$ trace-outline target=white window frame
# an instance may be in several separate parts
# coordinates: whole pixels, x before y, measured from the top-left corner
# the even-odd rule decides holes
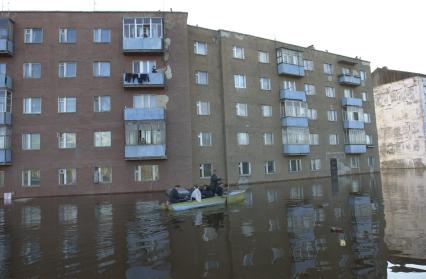
[[[312,145],[319,145],[319,134],[309,134],[309,144]]]
[[[360,167],[359,157],[355,156],[351,156],[353,157],[350,157],[350,165],[352,169],[359,169]]]
[[[62,169],[58,169],[58,184],[64,186],[72,185],[76,185],[77,183],[76,169],[74,168],[60,168]],[[69,175],[68,171],[72,172],[70,173],[71,177],[71,182],[67,183],[68,181]]]
[[[238,145],[242,146],[245,145],[249,145],[249,133],[245,132],[238,132],[237,135],[237,141]]]
[[[112,143],[112,135],[111,131],[97,131],[95,132],[94,133],[94,147],[111,147]],[[97,141],[98,140],[100,141]]]
[[[238,59],[245,59],[244,50],[244,48],[242,47],[235,46],[232,48],[233,58]]]
[[[207,116],[211,114],[210,106],[210,102],[206,101],[197,101],[197,105],[196,103],[197,109],[197,115],[202,116]]]
[[[157,69],[157,64],[156,60],[148,60],[144,59],[146,60],[133,60],[132,63],[132,73],[137,74],[148,74],[152,73],[152,69],[154,68]]]
[[[93,62],[93,76],[96,77],[110,77],[111,73],[111,62],[109,61],[97,61]],[[102,66],[104,65],[108,65],[106,73],[103,73],[102,70]]]
[[[108,184],[112,183],[112,168],[110,167],[95,167],[94,170],[94,184]],[[109,180],[105,180],[102,178],[104,178],[102,174],[103,171],[108,171],[110,174]]]
[[[310,95],[316,95],[316,90],[315,85],[306,83],[305,82],[304,87],[305,94],[309,96]]]
[[[364,101],[365,103],[368,99],[368,92],[365,91],[361,93],[363,103]]]
[[[260,85],[260,89],[266,91],[270,91],[271,89],[271,80],[270,78],[262,77],[259,79]]]
[[[24,98],[23,99],[23,114],[41,114],[42,110],[42,101],[41,97],[26,97]],[[34,99],[38,99],[40,102],[40,109],[41,110],[32,112],[32,103]],[[29,106],[28,106],[30,110],[28,111],[26,111],[25,107],[26,109],[25,103],[27,99],[29,102]]]
[[[266,118],[271,118],[273,113],[272,110],[272,106],[270,105],[261,105],[262,116]],[[266,113],[268,112],[269,114]]]
[[[41,184],[41,173],[39,169],[26,169],[22,171],[22,175],[21,178],[22,178],[21,185],[24,187],[39,187]],[[38,177],[40,182],[39,184],[31,184],[31,179],[33,172],[36,174],[38,173]],[[25,177],[27,180],[28,184],[25,184]]]
[[[288,171],[291,173],[301,172],[302,170],[302,164],[301,159],[289,159],[288,162]],[[293,169],[293,165],[292,162],[295,162],[295,166],[294,164],[295,169]]]
[[[360,79],[361,81],[365,81],[367,79],[366,72],[367,71],[361,70],[359,71]]]
[[[22,150],[40,150],[41,142],[40,133],[26,133],[22,134]],[[33,138],[37,137],[38,135],[38,146],[33,146]]]
[[[267,160],[269,161],[265,161],[264,166],[265,175],[266,174],[276,174],[276,165],[275,160]],[[270,172],[268,167],[270,162],[272,162],[272,166],[273,170]]]
[[[134,178],[135,182],[147,182],[158,181],[159,179],[159,165],[139,165],[134,168]],[[144,178],[143,173],[144,173],[143,169],[146,168],[150,173],[150,177]]]
[[[24,29],[24,43],[31,44],[43,43],[43,28],[28,28]],[[41,38],[40,42],[35,42],[34,39],[35,38],[34,36],[35,30],[40,30],[41,32]]]
[[[304,70],[307,71],[314,71],[314,64],[313,60],[305,59],[303,60],[304,66]]]
[[[208,54],[208,44],[205,42],[195,41],[194,44],[194,53],[198,55],[202,55],[204,56]]]
[[[259,49],[258,54],[258,62],[261,63],[266,64],[270,63],[269,56],[269,52],[264,51],[260,51]]]
[[[235,105],[236,111],[236,115],[240,117],[248,117],[248,105],[244,103],[236,103],[236,107]]]
[[[324,64],[323,69],[325,74],[328,75],[333,75],[334,72],[333,65],[328,63],[324,63],[323,66]]]
[[[238,165],[239,172],[239,176],[250,176],[251,174],[251,164],[250,162],[242,161],[243,162],[239,162]],[[244,172],[244,164],[248,164],[248,173],[244,173],[243,170]]]
[[[375,157],[373,156],[369,156],[368,155],[367,160],[368,167],[373,168],[374,168],[375,162]]]
[[[325,96],[331,98],[335,98],[336,96],[335,89],[334,87],[326,86],[325,89]]]
[[[309,109],[308,107],[307,112],[307,118],[310,120],[316,120],[318,119],[317,110],[312,108]]]
[[[58,133],[58,145],[59,149],[71,149],[76,148],[77,140],[77,138],[76,133],[68,132],[62,132]],[[70,145],[69,144],[72,139],[73,136],[74,138],[74,143]]]
[[[337,120],[337,111],[335,110],[327,110],[327,120],[332,122],[336,122]]]
[[[196,71],[195,74],[195,83],[198,85],[208,85],[208,72],[206,71]]]
[[[212,133],[210,132],[200,132],[197,137],[198,139],[198,146],[203,147],[213,146],[212,145]]]
[[[111,110],[111,96],[107,95],[102,95],[104,96],[94,96],[93,102],[94,106],[94,112],[110,112]],[[103,98],[108,98],[109,100],[109,106],[108,110],[103,110],[102,103]]]
[[[77,30],[74,28],[59,28],[59,37],[58,39],[59,43],[64,44],[69,44],[76,43],[77,41]],[[69,35],[69,31],[74,31],[75,33],[75,41],[70,41]]]
[[[246,84],[246,76],[242,74],[234,74],[234,87],[238,89],[245,89],[247,85]]]
[[[274,145],[274,134],[271,132],[267,132],[263,133],[263,141],[265,146],[266,146]]]
[[[26,79],[40,79],[41,77],[41,63],[35,63],[29,62],[23,64],[23,78]],[[34,69],[36,65],[39,67],[39,75],[36,75]]]
[[[311,159],[310,164],[310,170],[313,171],[320,171],[321,169],[321,159]]]
[[[339,139],[338,134],[329,134],[329,145],[338,145],[339,143]]]
[[[75,97],[70,97],[66,96],[68,97],[58,97],[58,113],[75,113],[77,108],[77,98]],[[70,110],[70,111],[67,110],[68,106],[68,102],[72,102],[72,99],[74,99],[74,103],[75,105],[74,110]]]
[[[202,163],[201,165],[200,163],[199,171],[200,179],[210,179],[211,176],[206,176],[206,171],[207,173],[206,169],[207,171],[206,167],[208,167],[210,168],[210,172],[212,175],[213,171],[213,165],[210,163]]]
[[[77,75],[77,62],[61,62],[59,63],[58,74],[59,78],[75,78]],[[71,64],[75,64],[75,73],[72,73],[68,74],[69,69],[68,71],[67,69],[69,65],[73,65]],[[63,69],[63,73],[62,74],[61,68]]]
[[[111,29],[107,28],[97,28],[93,29],[93,42],[96,43],[110,43],[111,41]],[[108,40],[106,41],[102,41],[102,36],[103,32],[107,32],[108,34]]]
[[[363,117],[364,115],[364,123],[371,123],[371,117],[370,113],[364,113]]]

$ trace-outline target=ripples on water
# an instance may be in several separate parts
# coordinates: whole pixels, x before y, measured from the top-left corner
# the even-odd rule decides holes
[[[159,202],[165,199],[164,194],[142,194],[30,199],[14,201],[12,205],[0,205],[0,278],[213,278],[409,278],[425,278],[426,232],[426,182],[424,172],[409,172],[404,172],[348,177],[342,177],[333,182],[329,178],[266,184],[251,186],[243,203],[229,207],[209,208],[178,213],[163,212],[159,208]]]

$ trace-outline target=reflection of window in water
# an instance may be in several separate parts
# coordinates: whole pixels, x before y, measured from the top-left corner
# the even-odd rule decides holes
[[[322,238],[320,238],[315,240],[315,246],[317,251],[325,251],[327,250],[327,246],[326,239]]]
[[[246,207],[252,207],[253,201],[253,197],[252,192],[248,192],[248,193],[246,192],[244,203]]]
[[[95,207],[95,215],[98,222],[102,222],[111,221],[112,219],[112,204],[110,203],[102,203],[104,204],[100,204]]]
[[[78,211],[77,206],[68,204],[64,205],[60,205],[59,210],[59,219],[62,224],[67,224],[76,223],[77,221],[77,217]]]
[[[272,252],[272,264],[276,263],[280,258],[283,258],[284,253],[282,249],[281,248],[277,248],[273,247],[271,248]]]
[[[323,192],[322,185],[318,184],[314,184],[316,185],[312,185],[312,196],[315,198],[319,198],[323,196]]]
[[[315,208],[314,213],[315,211],[315,222],[317,223],[321,223],[325,221],[325,215],[324,208]]]
[[[294,247],[292,252],[294,261],[302,261],[310,259],[313,259],[315,255],[314,242],[315,241],[303,241],[300,246],[296,247]]]
[[[334,214],[336,219],[341,219],[343,216],[343,212],[342,208],[334,208]]]
[[[78,251],[78,234],[76,234],[74,229],[69,229],[71,230],[65,230],[63,235],[63,239],[61,249],[62,254],[64,259],[69,259],[76,255]]]
[[[277,218],[273,219],[269,219],[269,232],[277,231],[280,230],[280,226],[279,219]]]
[[[291,187],[290,190],[290,199],[303,199],[304,197],[303,188],[301,187]]]
[[[249,222],[243,222],[241,226],[242,234],[247,237],[251,237],[252,236],[254,232],[254,228],[252,224],[252,221],[247,221]]]
[[[243,266],[249,266],[254,265],[253,260],[253,254],[255,253],[251,252],[249,253],[244,254],[243,259]]]
[[[41,251],[39,241],[38,239],[28,239],[30,240],[24,242],[21,249],[21,256],[23,259],[23,263],[26,265],[32,264],[40,260],[41,256]]]
[[[360,192],[360,184],[358,180],[352,180],[351,189],[352,192],[355,193],[356,193]]]
[[[277,201],[278,199],[278,193],[276,191],[272,190],[267,190],[267,199],[268,203],[272,203]]]
[[[22,208],[22,224],[25,225],[40,225],[41,221],[41,209],[38,207],[33,207],[27,206]]]

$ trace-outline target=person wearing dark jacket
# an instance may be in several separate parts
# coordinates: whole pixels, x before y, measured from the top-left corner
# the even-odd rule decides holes
[[[180,186],[181,185],[178,185],[174,186],[169,195],[169,202],[172,203],[176,203],[180,201],[178,190]]]
[[[210,182],[210,190],[213,194],[213,196],[216,192],[218,185],[219,178],[218,178],[216,174],[216,170],[213,170],[213,174],[211,175]]]

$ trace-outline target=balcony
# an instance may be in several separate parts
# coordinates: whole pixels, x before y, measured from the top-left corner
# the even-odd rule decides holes
[[[9,56],[13,56],[13,42],[11,40],[5,39],[0,39],[0,54],[6,55]]]
[[[343,127],[346,129],[364,129],[364,122],[362,121],[345,120],[344,120],[343,123]]]
[[[360,76],[355,76],[348,74],[342,74],[338,76],[338,82],[341,84],[353,86],[357,86],[361,85],[361,80]]]
[[[358,98],[342,97],[342,106],[353,106],[362,107],[362,99]]]
[[[282,127],[308,127],[308,119],[305,117],[282,117],[281,121],[282,123]]]
[[[8,165],[12,164],[12,153],[11,149],[0,149],[0,165]]]
[[[283,144],[283,154],[286,155],[292,156],[299,155],[308,155],[310,152],[310,148],[309,144]]]
[[[357,154],[366,153],[366,145],[356,144],[346,144],[345,147],[345,153],[350,154]]]
[[[160,88],[165,86],[165,79],[164,72],[160,71],[156,73],[139,74],[129,73],[124,73],[123,76],[123,87],[126,88],[147,88],[160,87]]]
[[[161,120],[165,120],[165,108],[159,107],[155,108],[125,108],[124,111],[124,120],[127,121],[140,121]]]
[[[145,37],[138,37],[126,38],[127,37],[123,38],[123,52],[126,53],[134,53],[159,52],[163,52],[163,38],[157,37],[151,37],[153,38]]]
[[[278,65],[278,74],[281,75],[288,75],[298,77],[303,77],[305,74],[303,65],[298,65],[285,63],[281,63],[279,64]]]
[[[12,90],[13,83],[12,82],[12,78],[9,76],[4,74],[0,74],[0,89],[5,89]]]
[[[280,89],[280,99],[283,100],[287,99],[294,100],[299,100],[305,102],[306,102],[306,95],[304,91],[298,91],[291,89]]]
[[[0,18],[0,55],[13,56],[14,47],[13,42],[13,26],[14,24],[12,20],[8,18]]]
[[[12,123],[12,119],[11,119],[12,117],[10,112],[0,112],[0,125],[11,125]]]
[[[166,145],[164,144],[157,144],[155,145],[126,145],[125,148],[125,159],[128,160],[142,160],[163,159],[167,159],[166,152]]]

